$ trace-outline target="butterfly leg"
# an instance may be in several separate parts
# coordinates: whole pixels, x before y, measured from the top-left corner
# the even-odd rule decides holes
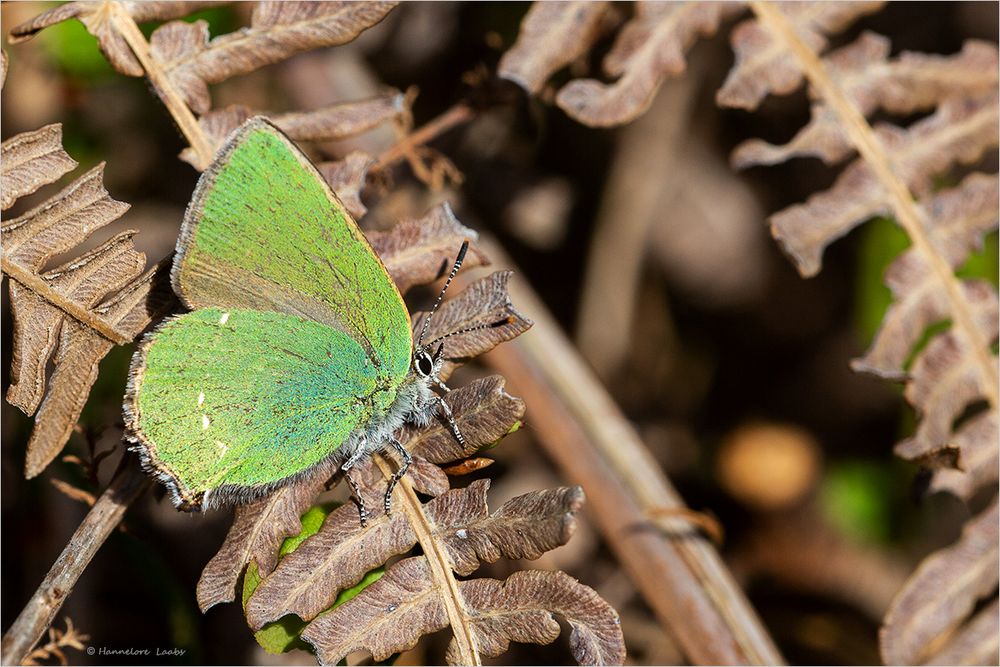
[[[391,500],[391,495],[396,485],[399,481],[406,473],[412,462],[412,457],[402,444],[395,438],[391,438],[390,443],[399,454],[402,460],[402,464],[392,476],[389,482],[384,498],[384,510],[386,515],[390,514]]]
[[[360,487],[350,474],[350,470],[363,457],[356,454],[346,461],[340,468],[344,473],[344,477],[351,489],[358,506],[359,518],[362,528],[367,525],[368,515],[361,492]]]
[[[450,427],[454,436],[460,445],[465,446],[465,440],[459,428],[451,410],[447,403],[444,401],[443,397],[438,397],[438,404],[442,411],[446,420]],[[450,391],[443,385],[445,384],[439,382],[439,385],[443,387],[446,391]]]

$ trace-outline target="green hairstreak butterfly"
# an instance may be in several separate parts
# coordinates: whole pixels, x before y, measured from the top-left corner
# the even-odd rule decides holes
[[[436,408],[443,408],[457,438],[462,439],[444,403],[432,390],[442,363],[440,345],[434,354],[423,342],[424,331],[414,346],[410,319],[398,289],[359,227],[307,157],[278,129],[259,116],[238,127],[200,179],[184,218],[171,273],[172,288],[191,311],[164,322],[144,338],[133,358],[124,409],[128,435],[145,468],[168,486],[174,504],[183,509],[199,509],[252,500],[307,473],[315,466],[331,459],[345,470],[374,451],[393,443],[405,461],[390,486],[404,473],[410,459],[393,435],[406,422],[426,424]],[[459,268],[467,243],[460,252],[448,282]]]

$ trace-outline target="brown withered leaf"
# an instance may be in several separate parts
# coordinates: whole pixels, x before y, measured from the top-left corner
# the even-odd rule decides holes
[[[623,664],[625,653],[617,613],[592,590],[561,572],[524,571],[515,573],[504,582],[485,579],[458,582],[463,614],[474,635],[480,654],[498,657],[512,641],[549,644],[559,635],[559,626],[552,614],[563,616],[572,628],[570,643],[574,656],[580,664]],[[419,557],[404,560],[392,566],[380,580],[367,588],[363,594],[313,621],[302,636],[314,646],[322,664],[335,664],[353,650],[366,650],[378,661],[413,646],[420,636],[447,627],[449,620],[426,561]],[[452,644],[446,657],[451,664],[458,664],[460,659]]]
[[[892,603],[880,632],[880,645],[885,664],[919,664],[925,660],[937,639],[958,627],[970,613],[979,599],[996,592],[998,578],[998,543],[999,539],[997,503],[995,499],[990,507],[967,523],[958,542],[929,556],[919,567]]]
[[[264,579],[246,605],[247,621],[254,630],[291,612],[309,621],[332,604],[340,591],[358,582],[369,571],[383,564],[391,557],[409,551],[417,542],[417,534],[395,498],[393,514],[373,516],[366,528],[361,528],[354,504],[346,504],[329,515],[320,531],[282,559],[273,573]],[[493,516],[489,515],[486,500],[489,480],[478,480],[465,489],[452,490],[426,503],[423,510],[432,534],[446,549],[453,568],[458,574],[467,575],[476,570],[481,562],[494,562],[502,556],[510,558],[535,558],[569,540],[575,526],[574,517],[584,498],[578,487],[531,493],[507,502]],[[385,483],[377,476],[362,490],[367,506],[379,507]]]
[[[170,301],[164,264],[142,274],[146,257],[132,245],[133,231],[125,231],[74,260],[48,271],[42,271],[54,256],[75,248],[97,230],[120,217],[129,205],[113,200],[102,185],[103,163],[90,170],[53,197],[20,216],[3,222],[1,234],[3,245],[2,270],[8,276],[14,325],[14,340],[7,400],[27,414],[37,414],[26,457],[26,477],[36,476],[57,455],[70,436],[96,377],[99,363],[115,344],[129,343]],[[16,136],[2,145],[2,160],[5,165],[17,165],[30,175],[4,170],[0,189],[9,193],[8,179],[25,193],[62,176],[71,165],[51,144],[61,142],[60,127],[43,129],[45,147],[39,149],[38,133],[26,140]],[[51,358],[55,368],[46,384],[46,367]]]
[[[112,25],[106,3],[89,2],[71,2],[60,5],[11,30],[10,43],[17,43],[33,37],[39,30],[70,19],[79,19],[98,42],[100,49],[114,69],[120,73],[132,76],[142,76],[145,72],[125,40]],[[163,0],[159,1],[127,1],[119,3],[136,23],[176,19],[208,7],[229,3],[216,1]]]
[[[917,195],[931,191],[932,177],[956,163],[967,164],[979,158],[984,152],[997,145],[998,106],[996,93],[973,98],[951,98],[944,101],[932,115],[904,129],[884,124],[877,129],[878,137],[901,177]],[[888,194],[866,163],[859,158],[848,166],[830,189],[810,197],[806,203],[789,207],[770,217],[772,233],[792,259],[803,276],[814,276],[820,269],[822,252],[829,243],[845,234],[859,224],[875,216],[889,214]]]
[[[608,3],[603,1],[583,0],[562,2],[536,2],[532,4],[522,21],[515,44],[503,55],[498,66],[498,75],[517,84],[532,94],[538,94],[552,74],[584,55],[599,36],[602,22],[607,14]]]
[[[320,665],[336,665],[349,653],[359,650],[368,650],[376,662],[384,660],[393,654],[414,647],[421,636],[447,627],[449,623],[447,612],[431,576],[431,568],[424,557],[412,557],[392,565],[381,578],[367,587],[361,595],[312,621],[302,633],[302,638],[314,646]]]
[[[454,298],[444,302],[432,319],[424,344],[446,335],[453,334],[444,341],[444,356],[446,360],[441,376],[446,379],[455,366],[470,358],[483,354],[502,342],[512,339],[530,328],[533,323],[518,312],[510,300],[507,285],[512,274],[510,271],[498,271],[474,282]],[[414,330],[414,340],[418,340],[426,313],[415,313],[412,318]],[[455,333],[481,325],[488,325],[484,328],[459,334]]]
[[[961,52],[952,56],[942,56],[905,52],[889,61],[891,46],[888,38],[866,31],[852,44],[829,54],[822,59],[830,74],[855,106],[867,117],[880,109],[896,114],[907,114],[934,107],[948,97],[969,97],[995,90],[997,85],[998,54],[996,45],[976,40],[967,40]],[[734,150],[732,157],[733,166],[740,169],[755,165],[780,163],[793,157],[815,156],[830,164],[840,161],[854,150],[843,126],[824,102],[818,101],[813,105],[811,121],[785,145],[775,145],[756,139],[745,141]]]
[[[1000,662],[1000,610],[996,599],[991,604],[985,607],[951,637],[944,646],[922,664],[929,665],[986,665]]]
[[[304,620],[310,620],[332,604],[340,591],[359,582],[367,572],[383,564],[392,556],[407,552],[417,541],[405,514],[400,511],[398,499],[394,498],[394,511],[389,516],[377,509],[369,519],[367,527],[361,527],[356,506],[352,503],[346,503],[329,514],[319,532],[306,540],[293,552],[282,558],[273,572],[264,578],[246,605],[247,622],[255,631],[266,623],[293,612]],[[373,476],[363,488],[363,497],[366,507],[381,508],[385,485]]]
[[[3,210],[9,209],[18,198],[33,193],[39,188],[56,180],[76,167],[77,163],[64,151],[61,141],[61,124],[52,124],[35,131],[19,134],[3,143],[0,151],[4,159],[0,163],[0,178],[3,184],[3,191],[0,195]]]
[[[387,232],[373,231],[366,234],[373,247],[379,255],[399,289],[404,294],[416,284],[426,284],[445,276],[451,268],[463,241],[468,240],[473,242],[462,265],[465,269],[488,264],[488,259],[474,242],[479,235],[459,222],[447,202],[434,208],[420,218],[401,221]]]
[[[731,41],[736,60],[723,85],[717,92],[716,101],[721,106],[754,110],[769,93],[780,95],[791,93],[802,83],[803,76],[800,64],[787,51],[782,41],[776,38],[755,18],[740,23],[732,32]],[[828,36],[839,32],[861,17],[879,10],[886,3],[878,1],[847,2],[832,1],[828,2],[801,2],[781,3],[775,6],[793,25],[797,36],[816,52],[825,50]]]
[[[476,570],[481,562],[492,563],[503,557],[511,559],[536,559],[546,552],[568,542],[575,528],[575,515],[583,505],[584,495],[581,487],[566,487],[533,492],[516,497],[506,502],[492,516],[488,512],[486,495],[489,487],[488,480],[477,480],[461,492],[454,503],[428,504],[428,514],[434,523],[437,536],[446,546],[454,571],[460,575],[468,575]]]
[[[350,42],[362,32],[381,21],[397,3],[379,0],[368,2],[335,1],[325,2],[260,2],[255,6],[250,27],[209,40],[208,22],[198,21],[191,23],[175,21],[159,27],[150,38],[150,53],[194,113],[205,114],[211,106],[208,85],[239,75],[248,73],[301,52]]]
[[[682,74],[686,68],[685,53],[699,37],[713,35],[724,18],[743,10],[741,4],[726,2],[639,2],[636,7],[636,16],[624,26],[604,61],[605,72],[617,80],[608,85],[593,79],[577,79],[566,84],[557,95],[557,104],[572,118],[591,127],[607,127],[627,123],[647,110],[664,79]]]
[[[400,431],[399,438],[411,453],[439,466],[463,459],[473,454],[485,445],[492,444],[508,433],[524,415],[525,403],[519,398],[512,396],[505,391],[505,381],[502,376],[494,375],[454,390],[444,397],[465,440],[464,446],[457,442],[447,424],[437,420],[422,428],[407,426]]]
[[[327,464],[307,477],[278,489],[266,497],[251,504],[236,506],[232,524],[224,542],[217,553],[204,568],[197,586],[197,600],[202,613],[219,603],[230,602],[236,599],[237,585],[246,566],[251,562],[255,563],[261,576],[265,576],[274,570],[282,541],[287,537],[298,534],[301,529],[300,517],[309,508],[334,471]]]
[[[480,652],[491,657],[500,656],[507,648],[510,641],[545,644],[554,640],[559,635],[559,626],[551,614],[561,615],[571,627],[570,648],[574,657],[580,665],[617,665],[625,663],[625,646],[621,636],[620,622],[617,612],[593,590],[562,572],[532,571],[515,572],[504,582],[491,579],[480,579],[460,582],[459,589],[471,615],[471,622]],[[454,664],[457,660],[452,642],[446,657]]]
[[[409,113],[406,96],[398,91],[390,89],[372,98],[355,102],[332,105],[311,111],[280,114],[255,111],[243,105],[232,105],[222,109],[210,111],[199,118],[198,123],[212,147],[217,150],[230,133],[254,115],[265,115],[278,127],[295,141],[323,141],[347,138],[367,131],[379,125],[396,120]],[[196,153],[190,147],[183,150],[180,155],[181,159],[193,165],[198,166]]]
[[[374,158],[365,153],[358,151],[353,151],[342,160],[320,163],[317,167],[324,179],[336,193],[349,212],[358,220],[366,214],[367,208],[361,200],[361,194],[365,185],[368,171],[375,162]]]

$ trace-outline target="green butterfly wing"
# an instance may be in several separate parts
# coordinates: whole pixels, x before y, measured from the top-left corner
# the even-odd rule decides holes
[[[342,331],[359,343],[385,378],[399,382],[409,370],[412,343],[409,316],[397,288],[353,219],[306,156],[278,129],[259,116],[248,121],[235,131],[199,182],[185,216],[172,273],[173,287],[189,308],[221,307],[276,311],[311,319]]]
[[[310,320],[273,311],[199,309],[166,322],[145,340],[134,363],[125,411],[129,429],[139,441],[144,463],[172,488],[175,504],[188,508],[217,505],[236,499],[255,497],[317,464],[337,449],[360,423],[387,410],[396,394],[394,388],[378,387],[379,373],[361,346],[343,332]],[[216,499],[205,502],[208,491]]]

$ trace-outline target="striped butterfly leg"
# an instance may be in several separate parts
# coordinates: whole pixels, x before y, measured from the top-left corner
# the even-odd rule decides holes
[[[369,454],[361,447],[357,452],[350,457],[341,467],[344,477],[351,489],[353,498],[358,506],[360,524],[363,528],[367,526],[368,513],[364,503],[363,497],[359,486],[350,474],[350,470],[361,460]]]
[[[406,473],[412,462],[412,458],[410,454],[400,442],[395,438],[391,438],[390,443],[400,456],[402,460],[402,464],[392,476],[389,482],[384,498],[384,511],[386,515],[390,514],[391,504],[391,496],[395,487],[399,481]]]
[[[464,437],[460,430],[452,412],[450,408],[442,396],[438,396],[437,399],[439,408],[441,409],[445,419],[448,423],[453,435],[460,445],[464,447],[465,443]],[[435,384],[442,389],[445,393],[449,393],[451,390],[445,383],[439,380],[435,380]]]

